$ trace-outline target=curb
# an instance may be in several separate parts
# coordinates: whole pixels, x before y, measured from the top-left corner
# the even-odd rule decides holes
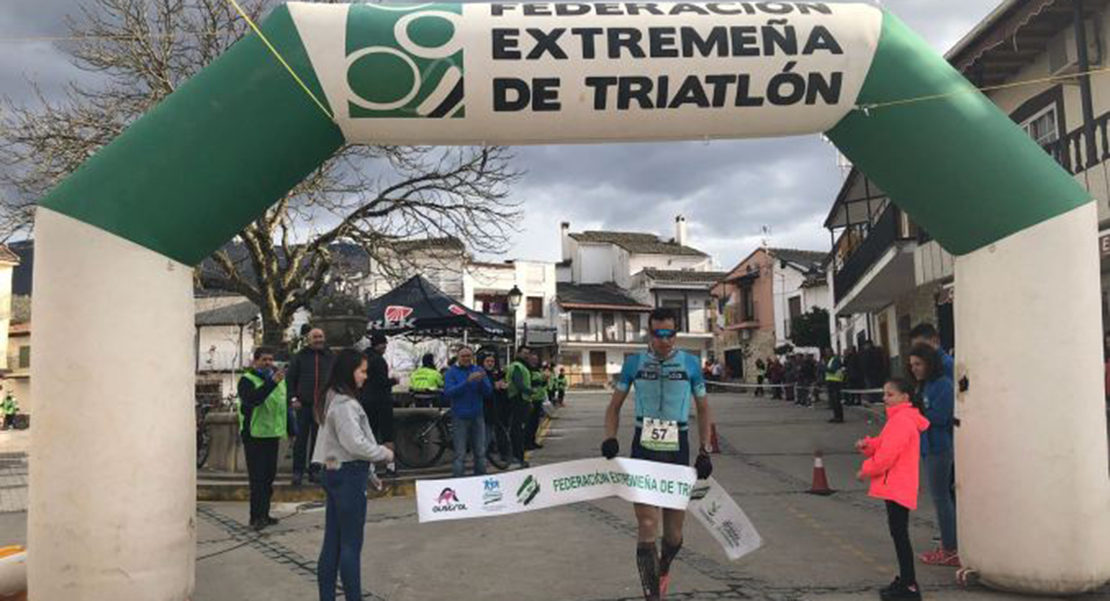
[[[197,485],[197,500],[209,502],[245,502],[249,500],[249,484],[243,481],[224,482],[200,481]],[[275,485],[272,501],[284,503],[300,503],[326,500],[326,494],[321,486],[313,484],[296,487],[289,485]],[[368,487],[367,499],[398,498],[411,498],[415,496],[415,480],[405,479],[403,480],[383,480],[383,488],[380,492]]]

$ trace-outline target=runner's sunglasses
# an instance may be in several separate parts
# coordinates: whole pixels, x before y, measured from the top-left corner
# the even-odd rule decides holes
[[[670,339],[676,337],[676,330],[672,329],[653,329],[652,332],[653,337],[661,339]]]

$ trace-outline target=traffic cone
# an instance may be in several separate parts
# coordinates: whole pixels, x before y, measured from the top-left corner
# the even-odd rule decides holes
[[[814,463],[811,489],[807,493],[812,494],[826,496],[833,494],[835,491],[830,489],[823,461],[823,453],[820,451],[815,451],[814,456]]]
[[[713,454],[720,454],[720,450],[716,426],[717,425],[713,424],[711,426],[710,451]]]

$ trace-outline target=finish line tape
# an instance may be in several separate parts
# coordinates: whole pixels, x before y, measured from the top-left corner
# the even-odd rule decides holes
[[[696,473],[692,467],[625,458],[594,458],[551,464],[529,469],[472,477],[416,481],[416,493],[419,523],[508,515],[616,496],[630,502],[690,511],[721,546],[730,560],[738,559],[760,547],[763,541],[749,519],[713,477],[696,486]]]

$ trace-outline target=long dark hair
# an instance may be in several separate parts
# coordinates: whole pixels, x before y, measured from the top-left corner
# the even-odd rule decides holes
[[[945,376],[944,371],[943,364],[938,350],[928,344],[922,343],[913,346],[909,354],[910,357],[917,357],[925,362],[927,370],[926,375],[926,381],[931,382]]]
[[[909,396],[911,404],[919,411],[924,413],[925,409],[924,404],[919,395],[915,394],[916,390],[914,385],[907,380],[902,378],[892,378],[885,383],[892,387],[898,392]]]
[[[345,348],[338,353],[332,366],[331,371],[327,379],[325,390],[332,391],[352,397],[356,396],[359,388],[355,381],[354,373],[366,359],[364,354],[351,348]],[[314,416],[318,424],[323,424],[327,409],[327,400],[322,403],[318,403],[313,408]]]

